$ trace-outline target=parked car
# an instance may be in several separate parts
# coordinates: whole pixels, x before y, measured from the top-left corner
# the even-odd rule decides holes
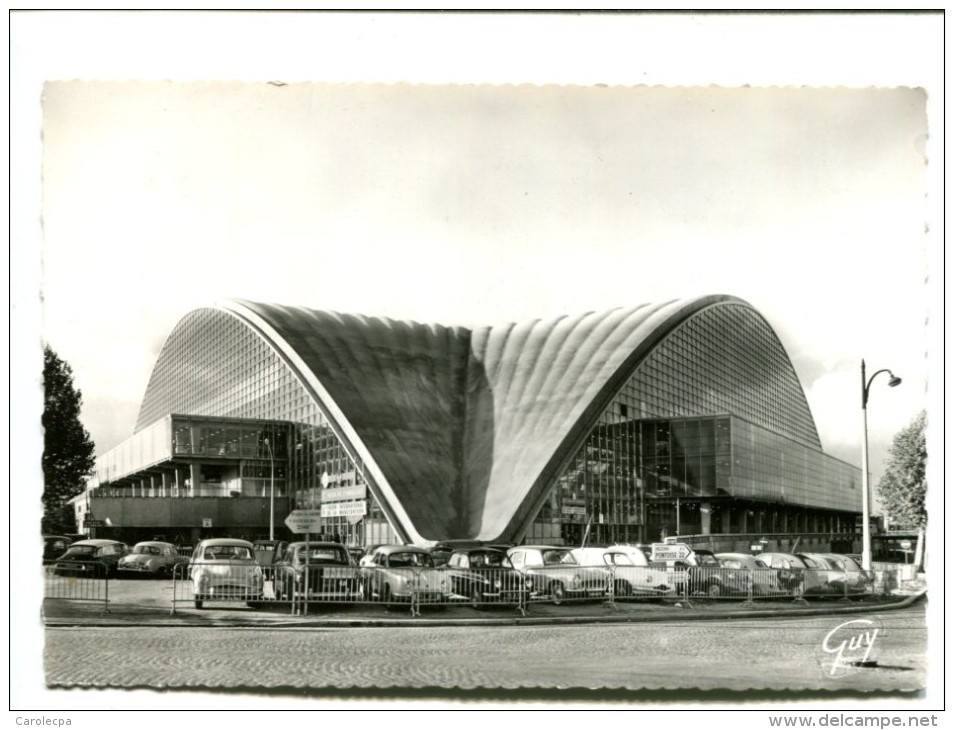
[[[157,541],[145,541],[135,544],[130,552],[122,557],[118,562],[118,569],[119,573],[167,577],[172,577],[176,565],[188,565],[190,558],[180,555],[176,547],[170,543]],[[179,573],[185,576],[184,567]]]
[[[306,599],[310,601],[347,601],[360,599],[358,570],[345,545],[333,542],[292,542],[285,547],[281,555],[273,565],[275,571],[274,584],[275,598],[280,601]]]
[[[692,595],[705,595],[713,599],[727,595],[748,595],[753,579],[750,571],[739,568],[724,567],[712,551],[700,549],[694,549],[688,559],[689,591]]]
[[[43,557],[44,563],[55,560],[64,554],[68,548],[74,541],[70,536],[62,535],[43,535],[44,548],[43,549]]]
[[[389,604],[417,599],[421,603],[444,603],[451,594],[445,571],[437,568],[430,552],[420,547],[396,545],[379,546],[371,557],[371,562],[360,570],[361,591],[366,600],[383,602]]]
[[[531,595],[548,596],[555,605],[559,605],[565,600],[572,598],[602,598],[609,594],[609,570],[604,566],[581,566],[573,555],[571,548],[541,545],[522,545],[508,549],[507,554],[514,568],[523,575],[531,580]]]
[[[782,587],[779,576],[779,570],[763,566],[758,561],[756,556],[744,553],[719,553],[715,556],[723,568],[741,570],[747,570],[751,572],[752,579],[753,595],[760,596],[780,595],[786,593],[786,589]]]
[[[359,560],[359,567],[364,567],[372,565],[374,557],[374,555],[378,549],[385,546],[381,544],[372,544],[367,549],[364,554]]]
[[[676,570],[670,571],[665,564],[651,564],[644,552],[635,546],[614,545],[600,550],[602,562],[611,568],[614,583],[614,593],[616,597],[621,597],[671,594],[675,592],[678,579]],[[678,576],[686,577],[685,571],[678,571]]]
[[[78,541],[70,545],[65,552],[54,564],[54,574],[75,576],[86,575],[97,577],[104,577],[116,574],[118,561],[130,550],[126,544],[118,541],[106,539],[91,539]]]
[[[263,598],[263,571],[255,560],[252,542],[231,538],[211,538],[201,541],[195,548],[190,564],[190,574],[194,592],[195,608],[202,609],[205,601],[218,600],[243,600],[249,604]]]
[[[791,595],[799,595],[810,592],[819,592],[819,586],[826,582],[824,578],[818,576],[814,570],[810,570],[807,564],[796,555],[787,553],[763,552],[755,556],[756,562],[764,568],[775,568],[778,572],[779,587]]]
[[[257,540],[253,542],[253,551],[256,561],[260,566],[265,567],[270,566],[280,558],[288,542],[277,540]]]
[[[452,596],[469,600],[475,609],[487,604],[524,604],[528,599],[532,582],[514,569],[505,551],[481,546],[468,549],[459,549],[452,552],[447,562],[447,575],[449,579]]]
[[[825,553],[799,553],[798,555],[806,564],[810,570],[815,571],[818,577],[825,581],[819,579],[816,592],[823,593],[828,592],[839,595],[850,593],[866,592],[868,588],[874,581],[874,575],[869,571],[864,571],[858,563],[848,556]]]
[[[442,546],[432,546],[424,548],[430,552],[434,560],[435,566],[441,567],[446,565],[453,551],[450,548]]]

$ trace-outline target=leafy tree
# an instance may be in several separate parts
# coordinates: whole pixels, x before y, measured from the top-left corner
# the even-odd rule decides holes
[[[926,413],[922,410],[910,424],[896,434],[890,448],[885,471],[878,484],[878,495],[884,509],[892,523],[901,524],[914,529],[921,529],[926,526],[927,516],[925,505],[925,496],[927,488],[926,471],[926,441],[925,437]]]
[[[75,521],[69,500],[84,490],[86,477],[92,472],[95,462],[94,445],[79,418],[82,401],[81,392],[74,387],[72,369],[48,345],[44,349],[44,409],[42,417],[44,432],[44,450],[42,458],[44,480],[42,529],[44,533],[75,533]]]

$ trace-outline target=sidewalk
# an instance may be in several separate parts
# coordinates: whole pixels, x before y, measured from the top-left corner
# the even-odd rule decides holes
[[[525,617],[512,608],[489,608],[478,611],[466,605],[423,606],[419,616],[412,616],[409,607],[391,611],[382,606],[364,604],[352,605],[309,605],[307,615],[293,615],[288,605],[266,605],[251,609],[240,603],[209,603],[207,609],[197,610],[189,603],[178,604],[174,614],[171,606],[139,605],[110,603],[107,612],[102,602],[84,602],[59,599],[45,599],[42,609],[42,620],[47,627],[83,626],[212,626],[275,628],[286,627],[365,627],[588,624],[739,619],[772,616],[807,616],[903,609],[926,597],[926,590],[916,585],[890,596],[866,598],[862,600],[814,599],[805,604],[787,600],[765,600],[746,607],[741,601],[694,598],[688,602],[671,599],[663,602],[589,602],[557,606],[544,602],[530,604]]]

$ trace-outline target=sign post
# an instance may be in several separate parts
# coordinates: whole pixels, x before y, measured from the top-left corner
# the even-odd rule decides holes
[[[652,543],[651,561],[671,561],[686,560],[693,552],[689,546],[683,543]]]
[[[321,509],[295,509],[286,517],[285,522],[286,526],[295,534],[306,534],[316,532],[320,532],[321,520]]]

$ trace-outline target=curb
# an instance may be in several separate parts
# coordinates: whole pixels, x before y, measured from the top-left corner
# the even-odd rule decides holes
[[[266,617],[252,617],[229,618],[191,614],[172,616],[164,609],[161,616],[155,615],[122,619],[114,618],[112,614],[93,616],[43,618],[43,625],[48,628],[80,627],[105,627],[264,628],[272,629],[289,628],[401,628],[487,626],[555,626],[669,622],[674,621],[702,621],[784,617],[797,617],[902,610],[926,599],[927,590],[894,601],[878,605],[859,603],[851,605],[777,609],[741,609],[698,612],[691,608],[683,608],[677,613],[639,615],[635,614],[622,615],[586,616],[450,618],[324,618],[317,616],[304,618]]]

